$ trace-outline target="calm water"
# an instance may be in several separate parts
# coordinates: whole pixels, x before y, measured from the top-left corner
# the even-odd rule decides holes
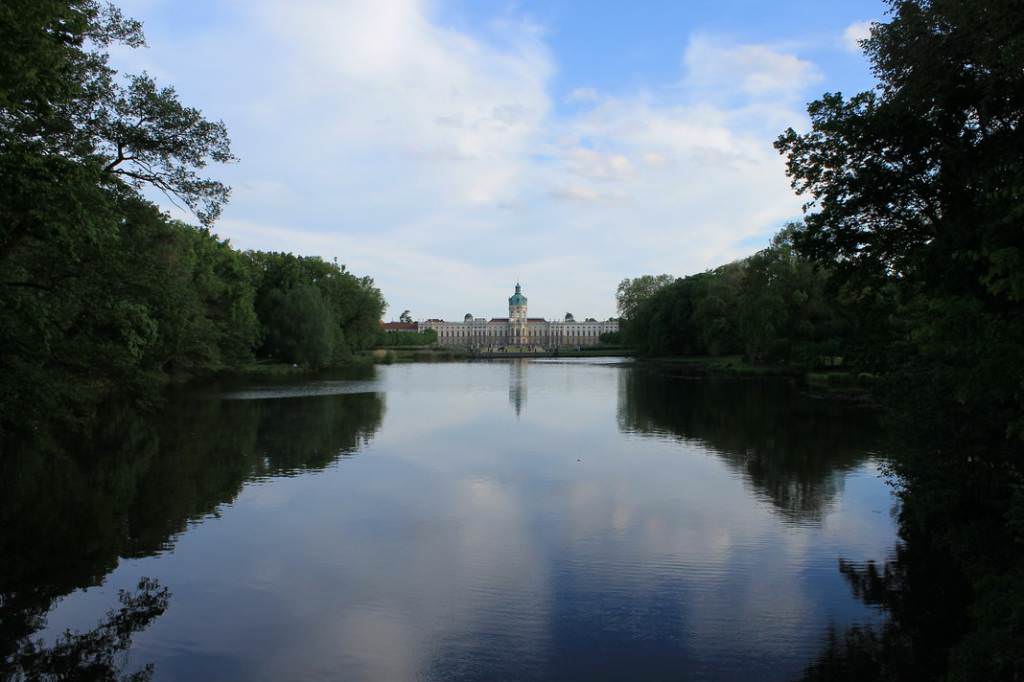
[[[873,451],[879,434],[869,418],[802,397],[782,382],[695,381],[602,360],[389,365],[350,379],[240,387],[191,397],[145,422],[124,414],[109,419],[109,445],[96,445],[88,466],[59,458],[25,458],[5,464],[0,599],[5,656],[32,631],[50,647],[64,630],[91,631],[147,576],[169,591],[165,606],[139,618],[130,650],[107,657],[128,672],[152,663],[154,679],[276,680],[293,679],[398,680],[793,679],[821,652],[830,629],[880,621],[881,615],[855,599],[837,568],[839,560],[883,560],[895,542],[892,500]]]

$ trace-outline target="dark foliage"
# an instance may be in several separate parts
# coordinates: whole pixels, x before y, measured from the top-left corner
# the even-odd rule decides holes
[[[385,410],[382,395],[371,393],[276,400],[197,400],[191,391],[180,400],[170,399],[157,416],[119,404],[105,404],[93,430],[51,442],[25,442],[0,461],[0,602],[0,679],[115,679],[115,667],[83,668],[127,649],[130,634],[119,624],[132,623],[138,632],[160,613],[150,607],[167,601],[154,584],[134,596],[117,617],[86,633],[69,633],[54,648],[41,645],[34,638],[57,600],[75,590],[101,584],[122,558],[151,556],[165,550],[193,523],[235,499],[248,479],[319,470],[358,451],[378,430]],[[373,367],[344,369],[345,378],[369,378]]]
[[[865,662],[864,651],[874,649],[886,671],[928,660],[917,679],[995,680],[1024,678],[1024,335],[1024,9],[1017,0],[890,0],[890,21],[876,25],[863,45],[879,81],[876,90],[848,98],[833,92],[808,105],[813,129],[802,135],[790,129],[778,139],[796,189],[808,196],[805,228],[795,235],[797,250],[834,271],[847,290],[871,302],[882,291],[895,314],[887,326],[874,324],[875,355],[889,357],[882,394],[900,447],[894,467],[903,503],[901,529],[910,555],[945,558],[913,565],[920,579],[896,585],[889,605],[894,627],[882,633],[851,635],[843,648],[846,663]],[[932,614],[943,627],[924,628],[924,599],[912,609],[901,609],[921,584],[959,582],[966,586],[959,612]],[[935,580],[937,572],[950,572],[955,578]],[[916,626],[905,616],[915,611]],[[887,679],[912,679],[889,673]]]
[[[827,290],[828,272],[795,252],[791,241],[801,226],[792,224],[774,237],[769,247],[746,259],[703,273],[675,280],[631,302],[631,315],[623,320],[624,340],[645,355],[743,355],[755,363],[817,365],[822,358],[836,356],[852,332],[851,322],[835,292]]]
[[[641,291],[630,299],[623,330],[629,343],[648,355],[741,354],[754,363],[836,366],[877,377],[875,384],[894,436],[892,469],[901,500],[901,550],[881,575],[848,570],[861,595],[889,611],[891,624],[881,631],[858,629],[833,637],[828,653],[808,675],[815,679],[1024,679],[1024,130],[1024,8],[1018,0],[890,0],[890,20],[876,25],[863,45],[879,81],[876,89],[847,98],[832,92],[809,104],[810,132],[786,131],[775,144],[786,160],[794,188],[807,197],[804,222],[785,229],[766,250],[742,261]]]
[[[385,308],[383,297],[369,277],[358,278],[341,266],[313,257],[303,257],[282,253],[248,252],[257,311],[262,328],[262,343],[257,351],[261,356],[316,367],[325,366],[344,360],[355,350],[369,348],[377,342],[380,331],[380,320]]]
[[[140,24],[95,0],[14,0],[0,4],[0,367],[0,439],[37,434],[44,424],[77,427],[89,424],[103,399],[125,395],[144,400],[169,379],[201,376],[242,365],[255,355],[315,366],[336,363],[374,340],[384,303],[373,282],[318,259],[279,254],[238,253],[208,230],[228,198],[228,187],[201,174],[208,163],[234,161],[225,126],[182,104],[172,88],[160,87],[148,75],[121,77],[109,66],[104,48],[116,42],[134,47],[144,44]],[[141,195],[148,186],[195,212],[200,228],[170,219]]]
[[[381,331],[378,337],[376,346],[383,347],[398,347],[421,346],[428,346],[436,344],[437,340],[437,332],[433,329],[426,329],[420,332],[404,332],[400,331],[396,332],[391,332]]]
[[[143,682],[152,678],[154,668],[150,664],[133,673],[125,673],[117,660],[129,650],[134,634],[144,629],[167,609],[170,591],[160,587],[157,581],[143,577],[138,584],[136,592],[119,591],[120,609],[108,611],[104,622],[85,633],[65,631],[51,647],[26,638],[5,666],[12,679],[107,681]]]

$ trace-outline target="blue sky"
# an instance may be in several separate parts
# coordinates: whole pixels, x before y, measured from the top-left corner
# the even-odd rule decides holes
[[[141,50],[115,49],[113,63],[126,72],[148,71],[161,82],[174,85],[186,102],[227,123],[240,163],[210,170],[234,187],[233,199],[215,229],[239,248],[282,250],[331,258],[375,279],[390,303],[389,318],[409,308],[416,318],[502,315],[513,282],[522,279],[532,315],[609,317],[615,313],[614,290],[620,279],[648,273],[692,274],[757,251],[784,222],[799,216],[801,200],[793,195],[771,141],[786,127],[806,128],[805,102],[827,90],[856,91],[871,87],[869,65],[853,43],[870,21],[884,19],[882,2],[631,2],[619,1],[471,2],[467,0],[233,1],[130,0],[121,7],[144,22],[149,46]]]

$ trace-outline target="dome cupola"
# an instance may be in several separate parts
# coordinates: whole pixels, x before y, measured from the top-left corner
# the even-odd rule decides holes
[[[527,297],[521,293],[521,287],[519,283],[516,283],[515,288],[515,292],[509,299],[509,305],[512,306],[527,305]]]

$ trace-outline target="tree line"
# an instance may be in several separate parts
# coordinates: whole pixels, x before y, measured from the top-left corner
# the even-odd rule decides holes
[[[0,367],[0,434],[33,433],[40,423],[58,416],[79,424],[89,421],[100,401],[115,394],[142,396],[168,380],[240,367],[258,357],[318,367],[337,362],[374,341],[385,300],[369,278],[355,276],[337,263],[292,254],[237,251],[210,230],[230,195],[229,187],[203,174],[208,164],[234,162],[226,126],[183,104],[172,87],[161,87],[147,74],[124,76],[110,66],[106,49],[117,43],[132,48],[145,45],[140,23],[95,0],[11,0],[0,7]],[[196,217],[197,226],[174,220],[145,197],[155,191]]]
[[[883,629],[855,628],[834,637],[825,655],[808,671],[807,679],[1018,680],[1024,678],[1024,11],[1017,0],[888,0],[888,20],[874,24],[863,46],[878,84],[871,90],[848,97],[831,92],[808,104],[809,131],[786,130],[776,142],[796,191],[807,198],[803,222],[785,229],[769,248],[745,260],[683,279],[649,277],[626,281],[620,291],[625,333],[642,352],[654,355],[740,353],[755,362],[815,363],[817,358],[840,355],[850,369],[877,373],[876,393],[891,426],[893,480],[900,499],[900,541],[894,560],[863,570],[841,567],[857,594],[891,615]]]
[[[753,363],[789,364],[811,366],[830,362],[849,349],[858,327],[842,302],[842,292],[829,287],[829,271],[799,254],[792,242],[802,225],[792,223],[773,237],[769,247],[749,257],[699,274],[675,279],[669,275],[647,276],[624,280],[618,287],[617,296],[624,342],[648,356],[704,356],[741,355]]]

